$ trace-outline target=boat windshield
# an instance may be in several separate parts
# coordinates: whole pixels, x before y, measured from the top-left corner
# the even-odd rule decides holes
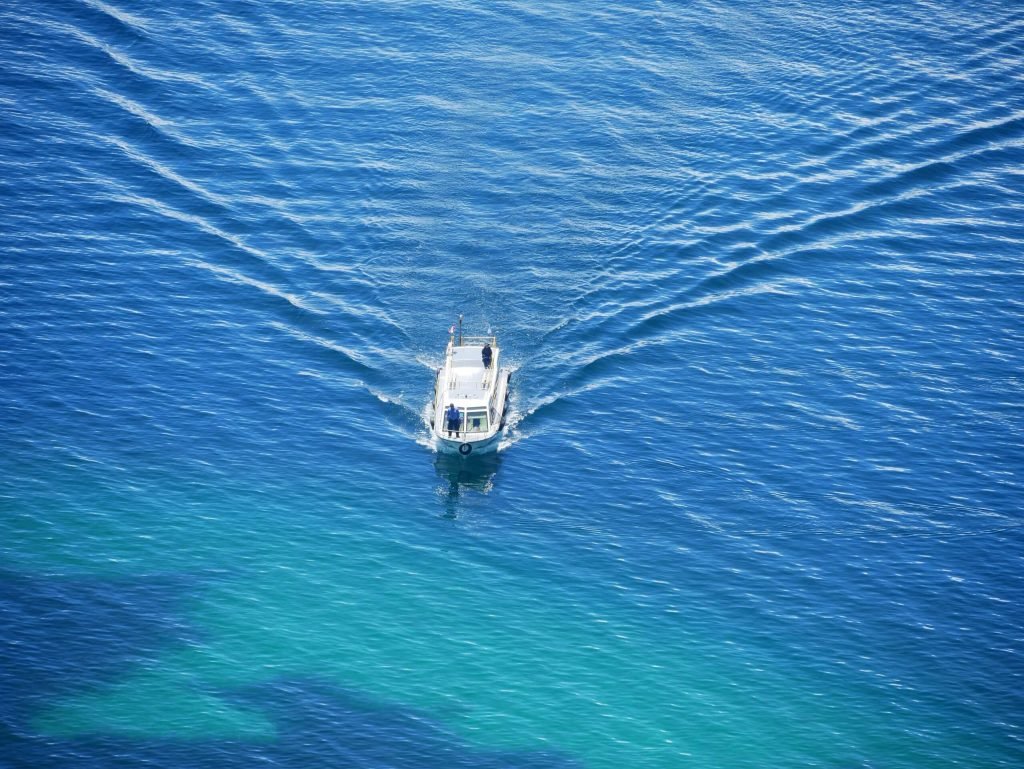
[[[488,432],[488,420],[487,409],[484,407],[462,409],[463,417],[463,424],[464,432],[469,433]]]

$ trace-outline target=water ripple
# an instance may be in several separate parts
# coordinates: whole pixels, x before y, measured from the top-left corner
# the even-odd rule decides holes
[[[5,624],[11,641],[0,654],[4,763],[246,765],[633,767],[776,766],[1016,766],[1014,667],[1020,601],[1021,303],[1021,12],[1003,3],[979,10],[940,2],[836,8],[816,0],[732,4],[459,3],[168,4],[141,9],[110,0],[66,0],[0,9],[3,199],[0,215],[0,400]],[[498,332],[514,374],[508,433],[499,453],[476,463],[430,453],[424,412],[450,324],[463,312],[469,329]]]

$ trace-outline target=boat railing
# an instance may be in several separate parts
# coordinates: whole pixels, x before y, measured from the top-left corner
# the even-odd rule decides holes
[[[496,336],[466,336],[462,338],[460,346],[482,346],[486,343],[496,347]]]

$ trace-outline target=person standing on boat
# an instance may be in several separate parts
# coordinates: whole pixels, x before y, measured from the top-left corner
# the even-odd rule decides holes
[[[492,360],[492,349],[490,346],[489,342],[485,342],[485,344],[482,350],[482,357],[483,363],[485,368],[489,368],[491,364]]]
[[[448,437],[450,438],[453,431],[455,432],[455,437],[459,437],[459,431],[461,427],[462,418],[459,410],[451,403],[447,409],[445,414],[447,422]]]

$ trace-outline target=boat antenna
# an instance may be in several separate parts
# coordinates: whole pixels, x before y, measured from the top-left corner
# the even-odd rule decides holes
[[[458,319],[459,329],[459,337],[458,346],[462,347],[463,334],[462,330],[463,322],[463,316],[464,315],[460,314]]]

